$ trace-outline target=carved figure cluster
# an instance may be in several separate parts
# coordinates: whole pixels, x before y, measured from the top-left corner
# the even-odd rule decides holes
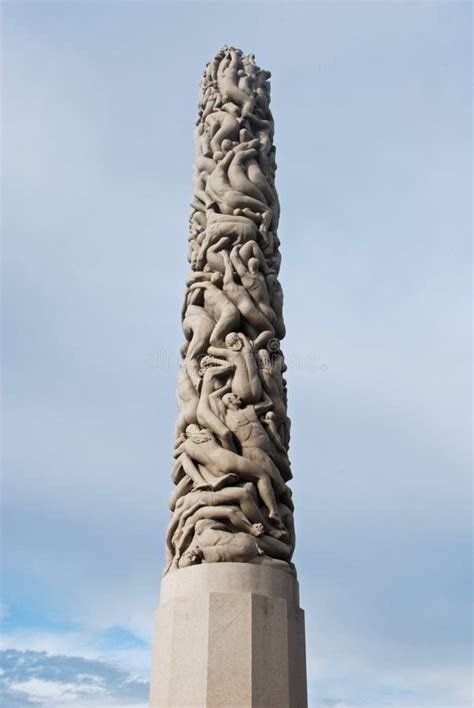
[[[286,332],[282,314],[283,296],[278,277],[280,259],[278,233],[279,205],[274,182],[276,167],[273,141],[274,125],[270,107],[270,73],[256,66],[254,55],[224,46],[207,65],[202,78],[195,142],[194,189],[190,219],[188,256],[191,266],[182,312],[182,320],[185,337],[177,391],[179,414],[176,426],[172,478],[176,486],[169,501],[172,516],[166,535],[167,570],[202,562],[257,562],[278,565],[292,572],[291,558],[295,541],[291,492],[287,484],[292,476],[288,455],[291,422],[288,418],[284,358],[279,345]]]

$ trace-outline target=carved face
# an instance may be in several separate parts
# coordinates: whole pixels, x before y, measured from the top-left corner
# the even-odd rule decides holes
[[[234,394],[230,393],[225,395],[222,400],[228,409],[236,410],[242,408],[243,403],[241,398]]]
[[[195,546],[195,547],[191,549],[186,551],[181,558],[180,563],[179,562],[180,567],[187,567],[194,564],[199,563],[202,559],[203,555],[199,547]]]
[[[234,351],[239,351],[243,348],[243,343],[241,339],[237,333],[231,333],[226,336],[225,341],[226,347],[231,349]]]
[[[186,429],[186,436],[194,442],[199,443],[208,441],[212,439],[212,437],[209,431],[205,429],[200,429],[198,425],[194,424],[189,424]]]
[[[268,351],[262,349],[257,352],[257,363],[259,369],[271,369],[271,362],[270,357]]]

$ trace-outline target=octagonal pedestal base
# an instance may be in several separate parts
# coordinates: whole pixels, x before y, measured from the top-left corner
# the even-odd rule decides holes
[[[150,698],[150,708],[307,708],[304,623],[304,612],[299,608],[298,583],[293,575],[283,570],[249,563],[216,563],[192,566],[170,573],[162,581],[160,606],[156,613]]]

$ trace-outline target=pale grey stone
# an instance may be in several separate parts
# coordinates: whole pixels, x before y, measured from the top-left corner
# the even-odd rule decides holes
[[[307,708],[304,627],[304,613],[299,607],[298,584],[295,576],[288,571],[249,563],[206,563],[199,566],[192,566],[167,575],[162,581],[160,606],[156,614],[150,708]]]
[[[286,366],[280,343],[286,333],[283,315],[283,294],[278,275],[281,259],[277,232],[280,209],[274,181],[276,167],[268,72],[260,69],[252,56],[225,45],[206,67],[202,79],[196,130],[188,257],[191,266],[182,309],[184,341],[177,390],[179,413],[175,431],[172,479],[176,486],[168,502],[172,513],[166,534],[166,567],[161,589],[161,604],[156,616],[150,708],[306,708],[306,679],[303,611],[299,607],[297,575],[291,559],[295,544],[292,495],[287,483],[293,477],[289,460],[290,422],[287,413]]]
[[[289,563],[294,548],[293,505],[287,482],[293,477],[288,456],[290,433],[284,372],[286,368],[279,342],[285,335],[282,288],[278,280],[280,260],[278,235],[279,204],[275,186],[274,122],[270,109],[270,73],[259,68],[253,55],[225,45],[208,64],[203,74],[196,126],[192,209],[189,221],[189,258],[191,266],[182,312],[184,341],[177,393],[179,412],[176,428],[172,479],[177,486],[169,501],[173,516],[166,536],[167,572],[192,563],[252,560],[262,555]],[[248,495],[252,502],[242,503],[242,495]]]

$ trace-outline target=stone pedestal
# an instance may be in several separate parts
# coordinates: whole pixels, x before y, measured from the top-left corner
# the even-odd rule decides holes
[[[248,563],[213,563],[187,567],[168,574],[161,583],[161,602],[156,614],[150,699],[150,708],[307,708],[304,617],[304,612],[299,606],[298,582],[294,576],[280,569]]]

